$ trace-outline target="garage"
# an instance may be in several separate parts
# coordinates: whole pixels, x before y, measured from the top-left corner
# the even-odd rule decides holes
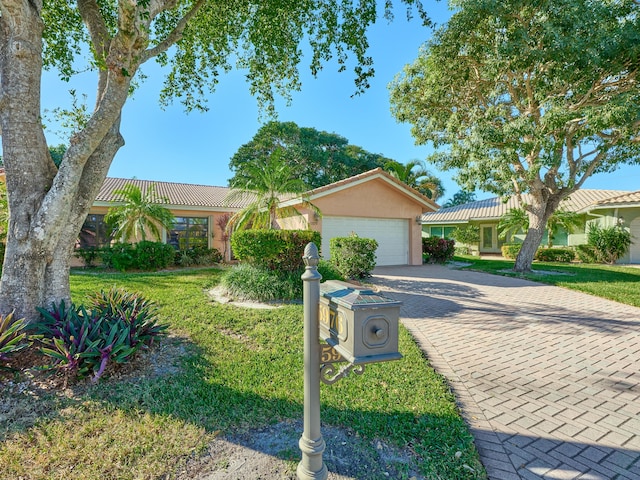
[[[325,216],[322,220],[322,256],[326,259],[330,258],[329,242],[331,238],[348,236],[354,231],[359,237],[375,239],[379,243],[376,251],[377,265],[405,265],[409,263],[409,227],[407,219],[390,219],[353,217]]]

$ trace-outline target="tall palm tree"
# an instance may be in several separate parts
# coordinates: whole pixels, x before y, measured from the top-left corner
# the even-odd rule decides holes
[[[293,171],[283,158],[284,149],[278,148],[265,158],[247,165],[243,176],[230,183],[231,190],[225,201],[226,205],[230,205],[239,201],[248,203],[244,208],[233,215],[229,220],[227,228],[240,229],[270,229],[277,228],[277,219],[302,215],[298,209],[291,205],[292,201],[310,209],[319,215],[319,209],[309,202],[305,194],[308,189],[307,185],[294,175]],[[289,205],[283,205],[286,201]]]
[[[429,198],[435,201],[444,194],[444,188],[440,179],[427,170],[424,162],[419,160],[410,160],[407,164],[403,164],[394,160],[390,160],[385,164],[384,169],[397,179],[422,193]]]
[[[159,225],[171,230],[174,217],[172,213],[161,204],[168,202],[166,198],[160,197],[156,194],[154,183],[143,193],[139,187],[133,184],[126,184],[122,189],[116,190],[112,193],[120,196],[120,200],[125,203],[110,208],[105,218],[106,223],[115,227],[115,235],[120,237],[124,241],[141,239],[146,241],[147,231],[158,241],[161,237]]]

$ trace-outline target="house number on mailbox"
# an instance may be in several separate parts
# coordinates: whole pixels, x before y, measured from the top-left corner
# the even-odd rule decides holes
[[[319,304],[319,321],[332,333],[338,336],[339,339],[344,341],[347,337],[347,325],[344,316],[341,312],[335,310],[326,305]]]

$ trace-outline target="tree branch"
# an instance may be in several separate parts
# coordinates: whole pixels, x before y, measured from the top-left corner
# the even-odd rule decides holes
[[[159,42],[156,46],[146,50],[141,56],[140,63],[143,63],[152,58],[168,50],[169,48],[180,40],[185,29],[189,21],[195,16],[205,3],[206,0],[197,0],[188,12],[179,21],[175,28],[168,34],[166,38]]]
[[[78,10],[89,32],[95,53],[97,62],[104,62],[110,45],[111,38],[99,8],[95,0],[77,0]]]

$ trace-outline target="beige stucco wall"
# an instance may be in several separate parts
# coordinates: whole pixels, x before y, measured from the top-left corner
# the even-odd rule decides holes
[[[370,181],[332,192],[329,194],[312,199],[312,203],[319,208],[323,216],[359,217],[374,218],[407,219],[409,227],[409,265],[422,265],[422,229],[416,218],[426,211],[430,211],[415,199],[402,193],[398,188],[380,179],[375,179]],[[305,210],[306,217],[310,219],[309,225],[311,229],[322,232],[322,217],[316,221],[313,215]]]

